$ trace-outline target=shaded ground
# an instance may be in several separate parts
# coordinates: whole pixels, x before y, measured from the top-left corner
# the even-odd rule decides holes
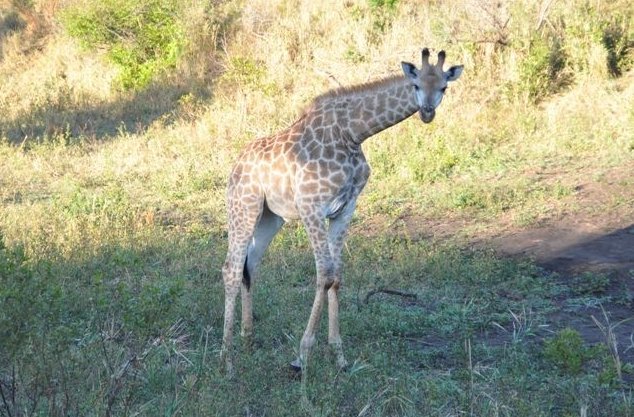
[[[578,303],[574,306],[570,304],[570,295],[556,301],[561,310],[552,316],[552,330],[568,327],[576,328],[588,343],[605,343],[606,335],[592,317],[607,327],[613,326],[622,362],[634,365],[634,224],[625,224],[621,226],[603,224],[597,219],[564,218],[536,228],[517,231],[511,234],[500,235],[491,239],[489,243],[500,252],[510,255],[530,257],[546,269],[557,273],[560,280],[573,290],[584,281],[599,277],[600,281],[597,293],[585,298],[577,297]],[[624,223],[632,219],[623,219]]]
[[[634,186],[634,173],[614,170],[605,174],[611,179],[600,183],[585,180],[593,176],[579,174],[577,192],[571,199],[573,210],[558,213],[551,218],[543,219],[537,224],[522,228],[502,219],[496,219],[484,225],[467,217],[430,220],[417,216],[405,215],[395,223],[383,226],[389,229],[401,229],[413,237],[431,239],[465,239],[471,245],[493,249],[502,256],[525,257],[532,259],[548,273],[554,272],[563,287],[570,289],[553,301],[558,310],[549,316],[548,331],[556,331],[566,327],[576,328],[588,344],[606,343],[606,328],[611,328],[616,338],[619,355],[623,364],[634,365]],[[487,339],[491,344],[506,343],[509,334],[489,335]],[[605,328],[601,329],[595,319]],[[628,381],[634,376],[626,375]],[[371,228],[382,227],[375,224]]]
[[[513,256],[526,256],[532,258],[546,270],[556,272],[561,282],[572,290],[573,294],[568,294],[555,301],[561,309],[551,317],[553,330],[570,326],[578,330],[588,343],[605,343],[606,335],[596,322],[595,318],[606,327],[611,327],[618,343],[619,354],[623,363],[634,364],[634,192],[631,172],[615,171],[607,173],[610,180],[601,183],[581,181],[578,194],[573,198],[580,210],[546,221],[538,226],[519,230],[507,230],[488,239],[487,244],[501,253]],[[592,293],[592,288],[579,288],[588,283],[596,286],[596,293]]]

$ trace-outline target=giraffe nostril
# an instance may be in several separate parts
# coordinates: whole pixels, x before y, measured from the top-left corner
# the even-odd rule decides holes
[[[432,107],[431,111],[427,111],[426,108],[421,108],[421,109],[419,113],[420,117],[423,122],[427,123],[431,122],[434,118],[435,114],[435,111]]]

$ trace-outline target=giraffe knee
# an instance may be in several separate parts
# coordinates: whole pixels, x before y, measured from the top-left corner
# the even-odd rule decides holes
[[[318,270],[317,283],[317,287],[326,291],[332,288],[338,289],[341,284],[341,269],[337,267],[333,264]]]
[[[335,291],[339,290],[341,283],[341,281],[337,279],[334,279],[330,281],[325,282],[324,288],[327,292],[328,291],[331,289],[335,290]]]
[[[335,291],[339,290],[339,289],[341,285],[341,279],[340,275],[327,276],[323,283],[323,289],[328,292],[331,288]]]
[[[232,264],[230,260],[228,258],[224,263],[222,267],[222,275],[224,280],[226,281],[231,274],[232,272]]]

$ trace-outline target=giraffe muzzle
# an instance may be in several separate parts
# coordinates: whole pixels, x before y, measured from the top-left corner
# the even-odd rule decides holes
[[[419,114],[421,119],[424,123],[429,123],[434,119],[435,115],[435,109],[431,108],[431,109],[423,107],[419,110]]]

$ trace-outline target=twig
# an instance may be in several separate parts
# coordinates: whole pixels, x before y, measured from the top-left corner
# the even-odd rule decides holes
[[[627,353],[630,349],[634,349],[634,333],[631,333],[630,336],[630,344],[624,351],[624,353]]]
[[[392,295],[396,295],[401,297],[413,299],[417,299],[417,295],[413,293],[409,293],[398,290],[391,289],[385,288],[378,288],[368,292],[364,299],[364,304],[368,304],[370,297],[376,294],[381,293]]]
[[[536,26],[536,30],[542,29],[541,28],[543,24],[546,19],[546,17],[548,10],[554,1],[555,0],[546,0],[546,2],[542,4],[541,8],[540,6],[540,11]]]
[[[157,337],[150,343],[146,347],[140,355],[133,353],[119,369],[117,372],[111,375],[111,385],[108,393],[107,408],[105,413],[106,417],[110,417],[116,400],[119,393],[123,386],[124,379],[127,377],[129,369],[137,366],[146,359],[146,358],[156,346],[159,346],[161,342],[161,337]]]
[[[509,41],[502,37],[498,37],[497,39],[490,38],[490,39],[485,38],[481,39],[471,39],[455,38],[456,42],[460,43],[464,43],[487,44],[498,44],[502,46],[507,46],[511,43]]]
[[[15,408],[16,400],[17,383],[16,374],[16,370],[15,361],[12,366],[11,387],[11,401]]]
[[[465,339],[465,351],[466,349],[468,364],[467,362],[470,378],[470,388],[469,392],[470,400],[470,415],[474,415],[475,396],[474,393],[474,372],[472,356],[472,352],[471,343],[470,339]]]
[[[328,71],[319,69],[314,69],[315,73],[329,79],[331,83],[335,84],[337,85],[335,86],[340,88],[344,86],[339,82],[339,81],[333,74]]]

